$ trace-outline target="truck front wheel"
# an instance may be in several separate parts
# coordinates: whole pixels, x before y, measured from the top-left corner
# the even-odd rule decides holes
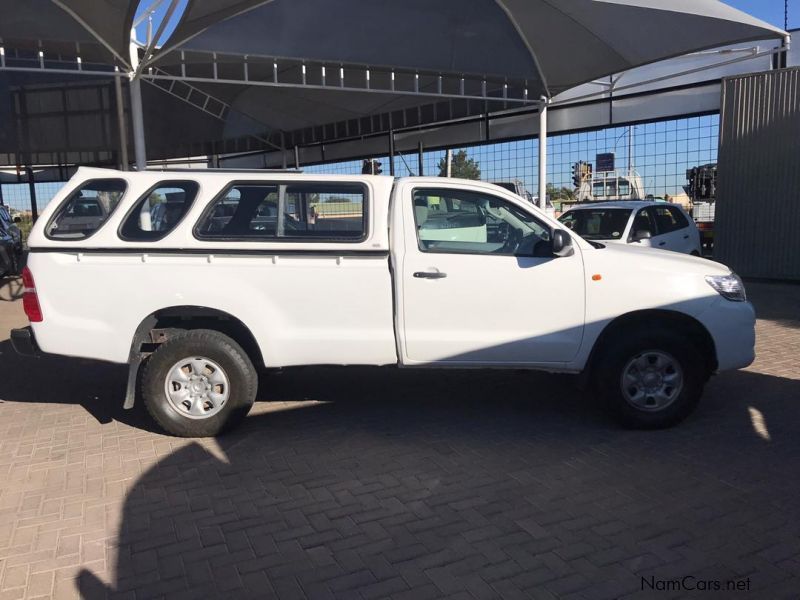
[[[172,337],[160,345],[147,360],[142,376],[142,394],[146,408],[157,423],[170,434],[182,437],[203,437],[214,436],[238,424],[248,413],[255,399],[258,381],[257,373],[251,361],[240,345],[224,334],[211,330],[189,330]]]
[[[685,419],[697,406],[708,374],[704,367],[704,360],[692,343],[675,332],[654,327],[651,331],[627,332],[616,339],[603,350],[595,375],[595,389],[615,416],[627,427],[643,429],[655,429],[669,427]]]

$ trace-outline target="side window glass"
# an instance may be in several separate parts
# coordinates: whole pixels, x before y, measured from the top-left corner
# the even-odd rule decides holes
[[[45,229],[46,236],[51,239],[66,240],[83,240],[95,233],[106,221],[118,206],[127,188],[126,182],[121,179],[96,179],[84,183],[65,200],[51,219]]]
[[[678,229],[686,228],[689,224],[688,220],[682,211],[674,206],[669,206],[671,207],[666,207],[672,216],[675,222]]]
[[[512,203],[492,195],[463,190],[445,189],[416,189],[413,194],[414,215],[419,249],[424,252],[486,254],[521,256],[550,256],[550,229]]]
[[[361,184],[308,182],[293,184],[234,184],[216,201],[196,229],[198,237],[212,239],[249,239],[311,241],[358,241],[366,235],[366,190]]]
[[[637,232],[646,231],[650,231],[651,236],[655,236],[656,232],[651,221],[648,209],[644,208],[639,210],[636,214],[632,228],[631,233],[634,236]]]
[[[659,234],[665,234],[676,230],[680,228],[674,216],[667,206],[653,206],[651,209],[655,218]]]
[[[126,218],[120,229],[120,237],[125,240],[146,241],[154,241],[164,237],[175,228],[188,211],[195,199],[199,188],[198,184],[193,181],[166,181],[159,184],[138,201]]]

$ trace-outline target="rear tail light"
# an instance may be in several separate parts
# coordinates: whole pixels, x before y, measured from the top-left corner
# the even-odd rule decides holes
[[[30,322],[39,322],[43,321],[43,317],[39,302],[33,277],[31,272],[27,266],[22,270],[23,290],[23,305],[24,311]]]

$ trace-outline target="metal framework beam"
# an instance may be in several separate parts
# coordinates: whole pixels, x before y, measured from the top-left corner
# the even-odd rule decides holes
[[[526,98],[520,98],[497,96],[487,94],[457,94],[419,89],[406,90],[386,88],[342,86],[337,86],[305,83],[283,82],[271,80],[235,79],[215,77],[202,77],[148,73],[141,75],[143,79],[153,80],[178,81],[200,83],[242,84],[250,86],[296,89],[326,90],[356,92],[390,95],[411,96],[446,99],[489,100],[528,105],[536,103]]]

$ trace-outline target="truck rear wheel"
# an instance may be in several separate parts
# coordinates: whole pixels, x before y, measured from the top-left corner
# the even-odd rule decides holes
[[[146,408],[157,423],[170,434],[182,437],[206,437],[216,435],[237,425],[248,413],[254,402],[258,383],[257,373],[251,361],[240,345],[224,334],[211,330],[190,330],[174,336],[159,346],[147,360],[142,376],[142,392]]]
[[[642,429],[654,429],[670,427],[685,419],[696,407],[700,399],[707,376],[703,358],[694,346],[676,332],[658,328],[652,330],[624,334],[606,347],[597,366],[595,384],[598,394],[621,423],[628,427]]]

